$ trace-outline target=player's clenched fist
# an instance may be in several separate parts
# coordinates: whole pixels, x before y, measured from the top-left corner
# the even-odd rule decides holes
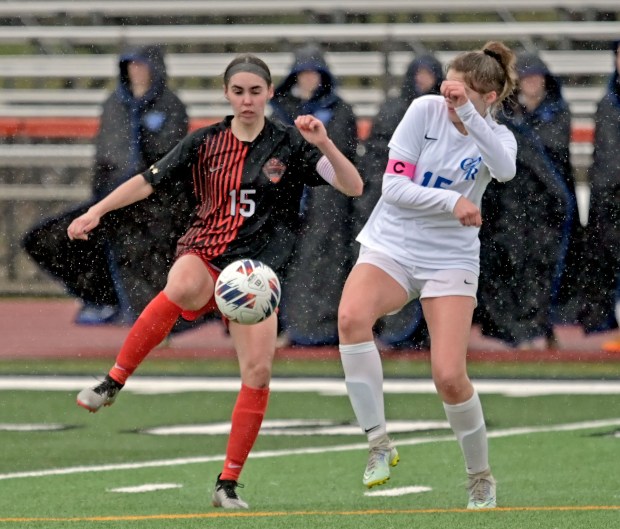
[[[93,229],[97,227],[100,221],[100,216],[88,210],[86,213],[74,219],[67,229],[67,234],[71,240],[79,239],[84,240],[88,240],[88,235]]]
[[[442,82],[440,89],[441,94],[455,107],[463,106],[469,100],[464,83],[456,80],[446,80]]]
[[[324,124],[317,118],[311,115],[301,115],[296,118],[294,124],[303,136],[305,140],[315,145],[320,142],[327,140],[327,133]]]

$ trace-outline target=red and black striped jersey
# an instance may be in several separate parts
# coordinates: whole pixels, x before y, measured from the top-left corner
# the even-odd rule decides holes
[[[298,229],[300,202],[305,185],[315,186],[326,183],[316,171],[316,165],[322,154],[315,146],[305,141],[296,128],[266,119],[264,128],[253,142],[242,142],[233,135],[230,127],[232,116],[219,123],[196,131],[187,136],[163,158],[143,173],[145,178],[155,189],[162,184],[174,184],[191,179],[196,205],[189,228],[178,241],[177,255],[190,251],[201,254],[220,269],[233,260],[243,257],[258,259],[277,269],[286,263],[293,248]]]

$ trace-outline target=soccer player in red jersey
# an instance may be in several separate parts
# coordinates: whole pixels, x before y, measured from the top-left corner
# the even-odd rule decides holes
[[[218,273],[229,263],[242,257],[260,260],[277,271],[286,266],[295,242],[300,200],[305,185],[315,186],[328,183],[350,197],[362,194],[363,184],[357,169],[333,144],[320,120],[308,115],[298,117],[293,128],[265,118],[265,108],[274,91],[268,66],[253,54],[243,54],[232,60],[224,74],[224,93],[232,108],[233,115],[216,124],[191,133],[166,155],[144,172],[131,178],[73,221],[67,230],[70,239],[87,239],[104,214],[144,199],[155,192],[172,192],[185,184],[192,187],[196,205],[190,225],[178,242],[176,259],[170,270],[166,286],[147,306],[129,332],[112,368],[102,383],[79,393],[77,403],[92,412],[112,404],[126,381],[153,348],[165,338],[179,317],[191,320],[216,309],[213,294]],[[223,470],[218,477],[213,495],[213,506],[228,508],[248,508],[247,504],[237,495],[238,478],[259,431],[266,410],[277,334],[277,318],[275,314],[260,323],[246,326],[230,321],[229,330],[239,361],[242,385],[232,415],[231,428]]]

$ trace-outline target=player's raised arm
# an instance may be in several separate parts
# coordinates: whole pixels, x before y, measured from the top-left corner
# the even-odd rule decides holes
[[[316,146],[325,156],[330,163],[333,169],[333,175],[322,175],[331,185],[343,193],[349,196],[360,196],[363,191],[363,181],[358,171],[354,165],[336,146],[329,137],[323,123],[318,119],[311,115],[303,115],[296,118],[295,125],[305,139]],[[327,167],[328,172],[331,173],[332,169]]]
[[[90,232],[98,226],[102,216],[109,212],[129,205],[142,200],[152,194],[154,190],[150,183],[147,182],[141,174],[133,177],[118,187],[100,201],[95,204],[84,214],[74,220],[67,229],[67,233],[70,239],[74,240],[77,239],[87,240]]]

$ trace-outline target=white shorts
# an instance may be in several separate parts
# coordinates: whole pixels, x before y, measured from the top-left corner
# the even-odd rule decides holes
[[[366,263],[377,266],[389,275],[403,287],[408,297],[407,303],[413,300],[434,297],[442,297],[455,295],[472,297],[477,302],[477,294],[478,279],[477,275],[469,270],[457,269],[429,269],[413,266],[407,267],[382,252],[368,248],[362,245],[356,264]],[[389,314],[395,314],[397,311]]]

